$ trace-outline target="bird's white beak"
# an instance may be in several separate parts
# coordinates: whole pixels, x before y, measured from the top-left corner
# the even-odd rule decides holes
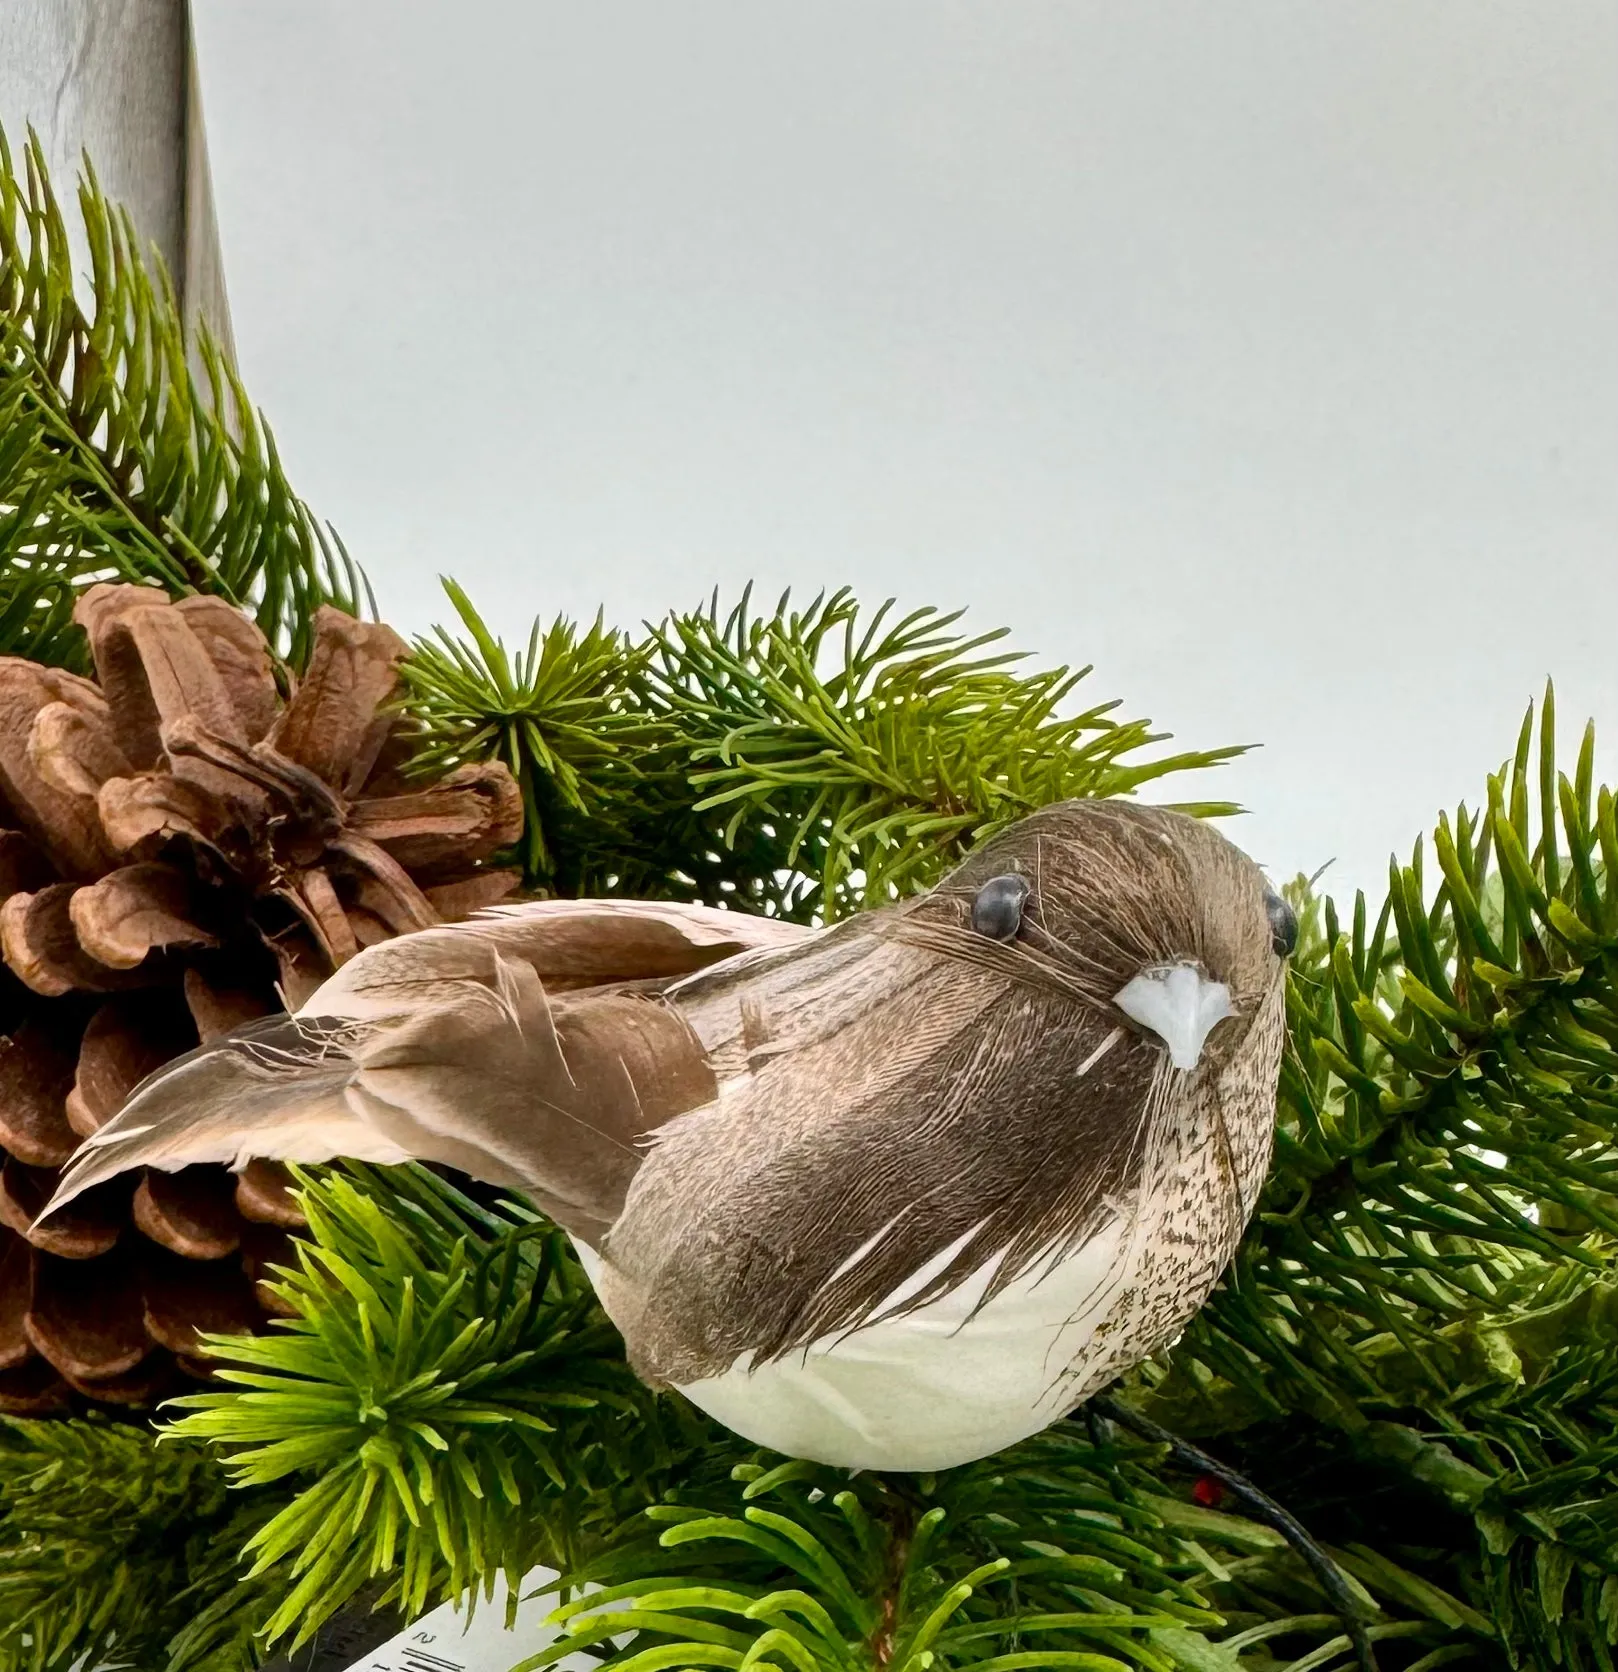
[[[1206,1038],[1218,1022],[1235,1013],[1228,985],[1208,979],[1199,968],[1188,963],[1145,969],[1115,995],[1115,1002],[1126,1015],[1159,1036],[1166,1045],[1175,1068],[1188,1072],[1198,1066]]]

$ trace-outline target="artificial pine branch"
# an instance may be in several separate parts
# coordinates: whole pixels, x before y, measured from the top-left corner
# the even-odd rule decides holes
[[[1215,1627],[1221,1623],[1186,1575],[1192,1570],[1179,1541],[1140,1499],[1139,1478],[1076,1431],[1050,1434],[997,1460],[935,1477],[857,1475],[798,1462],[750,1461],[733,1468],[730,1481],[649,1508],[614,1546],[576,1575],[577,1583],[602,1586],[557,1610],[569,1636],[523,1665],[537,1670],[576,1650],[637,1632],[624,1664],[683,1648],[687,1664],[740,1665],[748,1655],[777,1666],[920,1669],[933,1663],[983,1666],[1020,1641],[1039,1655],[1027,1664],[1172,1672],[1174,1658],[1154,1642],[1155,1634]]]
[[[298,1245],[298,1265],[273,1285],[295,1316],[266,1337],[217,1339],[221,1381],[243,1390],[174,1400],[169,1409],[190,1410],[173,1432],[211,1445],[229,1462],[233,1481],[246,1486],[297,1485],[297,1496],[253,1535],[249,1577],[269,1576],[279,1592],[263,1622],[271,1640],[302,1641],[378,1574],[396,1578],[380,1600],[412,1613],[505,1575],[514,1583],[537,1561],[568,1568],[603,1517],[616,1518],[670,1453],[666,1426],[623,1362],[621,1347],[560,1233],[516,1205],[487,1209],[423,1168],[396,1169],[386,1176],[356,1165],[351,1174],[301,1175],[310,1236]]]
[[[616,801],[637,796],[647,777],[640,762],[670,744],[670,736],[639,700],[639,676],[646,654],[599,619],[585,631],[560,618],[546,631],[535,621],[526,649],[510,655],[457,584],[446,578],[443,585],[468,637],[460,640],[442,627],[418,643],[402,671],[421,741],[412,768],[421,773],[499,759],[521,785],[525,818],[521,854],[528,879],[576,892],[580,878],[568,835],[593,821],[612,820]]]
[[[583,634],[562,620],[513,658],[452,582],[447,589],[470,638],[420,642],[407,675],[430,762],[503,759],[526,789],[530,879],[560,892],[692,898],[806,920],[835,918],[924,888],[994,829],[1056,799],[1127,795],[1176,773],[1216,765],[1243,752],[1238,748],[1153,754],[1168,735],[1113,716],[1114,701],[1067,713],[1088,668],[1019,672],[1017,654],[996,649],[1004,629],[968,636],[956,629],[961,616],[923,608],[894,620],[892,600],[866,615],[848,591],[755,616],[748,597],[726,616],[718,606],[665,618],[637,645],[597,624]],[[1204,817],[1238,812],[1231,803],[1180,804]]]
[[[1071,716],[1062,713],[1090,668],[1017,672],[1020,654],[996,649],[1004,628],[967,636],[955,630],[962,614],[920,608],[895,621],[891,599],[865,618],[846,589],[794,611],[784,595],[772,616],[752,616],[747,597],[724,619],[717,609],[670,617],[653,632],[648,703],[676,729],[689,760],[696,812],[712,815],[727,849],[742,831],[766,824],[783,845],[785,865],[811,879],[798,910],[830,920],[928,887],[972,845],[1038,807],[1067,798],[1126,795],[1177,772],[1218,764],[1243,752],[1229,747],[1140,760],[1141,751],[1166,739],[1145,721],[1115,721],[1113,700]],[[1238,811],[1226,802],[1184,808],[1208,816]]]
[[[68,233],[32,135],[18,166],[0,130],[0,653],[85,669],[83,642],[70,623],[77,592],[96,579],[156,583],[175,595],[211,592],[250,609],[267,637],[298,667],[308,654],[314,611],[328,601],[355,615],[372,599],[363,578],[338,541],[290,490],[271,439],[215,344],[198,343],[209,386],[199,389],[187,364],[185,333],[168,277],[158,263],[149,269],[128,216],[104,199],[87,164],[78,199],[93,261],[82,301],[76,285]]]
[[[870,1669],[1073,1667],[1089,1672],[1300,1672],[1337,1663],[1348,1648],[1333,1614],[1278,1534],[1240,1517],[1183,1503],[1155,1491],[1163,1448],[1118,1443],[1069,1424],[977,1465],[933,1477],[856,1476],[803,1463],[738,1464],[725,1485],[657,1504],[575,1580],[603,1587],[566,1603],[552,1616],[569,1634],[519,1668],[536,1672],[582,1647],[612,1647],[615,1672],[674,1666]],[[1360,1595],[1374,1641],[1403,1647],[1408,1664],[1485,1664],[1472,1628],[1485,1623],[1388,1563],[1380,1572],[1337,1551],[1343,1565],[1364,1571]],[[1276,1659],[1270,1650],[1285,1643],[1298,1652]]]
[[[1471,1607],[1490,1613],[1515,1664],[1609,1669],[1618,1620],[1618,1300],[1611,1275],[1618,1168],[1618,833],[1611,791],[1594,786],[1594,738],[1587,732],[1571,778],[1555,770],[1553,701],[1546,693],[1536,761],[1531,713],[1513,759],[1490,781],[1483,811],[1441,819],[1434,839],[1439,879],[1425,883],[1422,848],[1391,873],[1389,901],[1373,924],[1362,896],[1345,930],[1328,902],[1294,969],[1291,991],[1292,1056],[1285,1075],[1277,1164],[1260,1213],[1227,1280],[1164,1367],[1145,1372],[1152,1412],[1178,1432],[1241,1437],[1262,1482],[1266,1454],[1296,1489],[1296,1458],[1310,1452],[1323,1483],[1350,1466],[1366,1502],[1337,1501],[1330,1517],[1368,1543],[1389,1537],[1393,1492],[1429,1521],[1419,1534],[1406,1519],[1399,1535],[1432,1546],[1430,1571],[1469,1591]]]
[[[235,1567],[236,1551],[273,1502],[266,1494],[228,1494],[223,1469],[203,1448],[179,1442],[154,1448],[144,1428],[97,1419],[50,1423],[0,1417],[0,1668],[7,1672],[65,1672],[87,1655],[153,1672],[170,1665],[173,1638],[190,1630],[194,1599],[201,1593],[213,1601],[216,1627],[235,1613],[234,1652],[223,1658],[202,1651],[188,1661],[189,1672],[226,1672],[243,1664],[244,1623]]]

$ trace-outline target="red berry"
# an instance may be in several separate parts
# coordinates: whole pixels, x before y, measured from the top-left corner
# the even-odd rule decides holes
[[[1216,1509],[1223,1501],[1226,1495],[1226,1489],[1222,1482],[1211,1476],[1203,1476],[1197,1480],[1192,1490],[1192,1497],[1199,1506]]]

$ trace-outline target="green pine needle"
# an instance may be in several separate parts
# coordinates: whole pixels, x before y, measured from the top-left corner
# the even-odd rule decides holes
[[[298,1314],[265,1336],[215,1339],[220,1381],[239,1391],[198,1393],[172,1402],[175,1435],[211,1444],[228,1462],[236,1485],[295,1487],[295,1497],[250,1540],[251,1575],[275,1577],[280,1599],[263,1623],[271,1641],[288,1634],[300,1644],[351,1595],[379,1574],[397,1578],[382,1599],[414,1611],[505,1575],[515,1580],[542,1556],[565,1556],[655,1440],[647,1426],[648,1398],[628,1374],[616,1339],[560,1234],[518,1206],[485,1210],[424,1169],[399,1170],[386,1182],[360,1168],[301,1180],[311,1234],[275,1287]]]
[[[187,1444],[155,1448],[145,1429],[98,1419],[42,1422],[0,1417],[0,1668],[5,1672],[66,1672],[88,1654],[110,1663],[178,1672],[235,1672],[254,1625],[236,1573],[237,1552],[268,1509],[265,1494],[230,1495],[219,1464],[203,1448]],[[193,1617],[203,1607],[212,1616],[212,1626],[199,1634]]]
[[[96,579],[156,584],[175,594],[212,592],[251,609],[265,634],[297,666],[307,656],[315,607],[329,601],[355,614],[371,594],[339,542],[290,491],[268,432],[212,341],[197,343],[206,386],[198,387],[168,275],[145,262],[128,216],[107,203],[87,165],[79,201],[93,261],[82,302],[75,283],[67,228],[46,176],[38,141],[31,136],[19,168],[0,130],[0,653],[82,666],[84,642],[70,622],[76,594]]]
[[[771,616],[753,616],[747,597],[724,619],[717,608],[670,618],[654,630],[647,703],[680,737],[697,814],[709,815],[725,848],[733,848],[740,833],[762,825],[774,836],[784,866],[805,878],[792,906],[828,920],[926,888],[974,843],[1040,806],[1074,797],[1122,796],[1174,773],[1218,764],[1243,752],[1231,747],[1141,759],[1141,752],[1166,739],[1145,721],[1117,721],[1113,700],[1070,714],[1070,699],[1090,669],[1018,672],[1019,655],[994,648],[1005,636],[1003,628],[971,635],[956,630],[961,616],[921,607],[896,620],[891,599],[865,617],[846,589],[795,611],[785,596]],[[1238,811],[1221,802],[1196,809],[1209,816]]]
[[[1242,752],[1234,747],[1163,755],[1149,722],[1116,720],[1112,701],[1072,713],[1074,692],[1090,670],[1017,671],[1015,654],[992,650],[1003,630],[968,636],[955,629],[960,616],[922,608],[894,621],[891,600],[865,618],[848,592],[755,618],[746,599],[723,619],[717,608],[669,617],[636,646],[597,623],[585,633],[560,620],[513,658],[453,582],[445,585],[468,636],[421,642],[406,672],[413,711],[424,727],[425,763],[502,758],[521,781],[529,814],[525,860],[533,882],[561,893],[616,893],[697,899],[806,920],[826,920],[927,887],[975,842],[1037,807],[1066,797],[1127,795],[1176,773],[1215,765]],[[1224,802],[1186,808],[1211,817],[1239,810]]]
[[[1618,1238],[1618,843],[1612,792],[1593,786],[1594,736],[1587,731],[1571,778],[1556,771],[1552,696],[1547,692],[1536,743],[1532,710],[1516,755],[1489,784],[1484,808],[1439,819],[1430,866],[1419,842],[1409,864],[1391,866],[1388,902],[1374,919],[1360,896],[1348,925],[1297,889],[1304,930],[1293,969],[1277,1160],[1257,1219],[1224,1283],[1166,1363],[1143,1373],[1156,1419],[1186,1434],[1253,1435],[1260,1451],[1284,1442],[1401,1500],[1413,1489],[1428,1525],[1409,1529],[1414,1544],[1454,1539],[1460,1515],[1474,1528],[1466,1547],[1436,1558],[1434,1568],[1468,1592],[1526,1664],[1607,1667],[1618,1619],[1618,1294],[1611,1269]],[[1367,1539],[1379,1524],[1369,1509],[1357,1521]]]
[[[412,766],[425,773],[492,758],[506,763],[522,788],[525,813],[522,859],[530,878],[553,883],[566,859],[568,831],[591,819],[611,819],[614,794],[634,794],[639,780],[638,759],[664,741],[665,734],[636,701],[635,681],[645,656],[599,619],[584,632],[562,619],[545,631],[535,622],[526,649],[509,656],[502,641],[489,630],[462,589],[446,577],[444,587],[469,637],[459,640],[440,627],[431,639],[419,640],[403,670],[409,711],[421,730],[421,745]]]

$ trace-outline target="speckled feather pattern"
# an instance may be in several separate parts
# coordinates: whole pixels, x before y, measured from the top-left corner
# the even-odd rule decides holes
[[[1098,1327],[1082,1364],[1068,1366],[1070,1402],[1075,1405],[1175,1339],[1206,1299],[1236,1251],[1258,1199],[1269,1166],[1273,1139],[1275,1089],[1285,1037],[1284,993],[1277,986],[1254,1019],[1246,1050],[1182,1101],[1169,1099],[1147,1188],[1137,1200],[1139,1257],[1114,1309]]]

